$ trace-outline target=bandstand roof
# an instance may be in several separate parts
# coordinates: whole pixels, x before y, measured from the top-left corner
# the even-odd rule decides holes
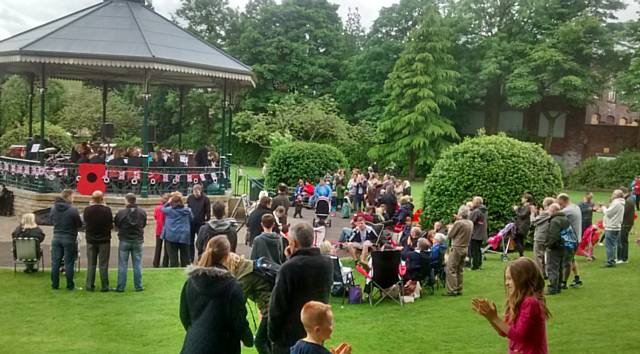
[[[130,82],[143,82],[147,71],[150,84],[184,85],[195,87],[218,87],[224,79],[231,80],[235,85],[244,86],[255,85],[251,68],[223,51],[199,38],[143,5],[143,0],[106,0],[97,4],[0,41],[0,73],[33,73],[39,76],[44,63],[47,76],[61,79],[84,80],[100,80]]]

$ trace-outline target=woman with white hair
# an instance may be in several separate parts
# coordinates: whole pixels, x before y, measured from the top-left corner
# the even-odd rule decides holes
[[[36,240],[36,245],[38,257],[41,257],[42,253],[40,246],[41,242],[44,240],[45,236],[44,232],[38,227],[35,221],[35,215],[32,213],[27,213],[22,216],[20,225],[12,232],[14,258],[16,258],[15,239],[18,238],[32,238]],[[25,267],[24,273],[30,273],[37,272],[37,261],[33,262],[24,262],[26,269]]]

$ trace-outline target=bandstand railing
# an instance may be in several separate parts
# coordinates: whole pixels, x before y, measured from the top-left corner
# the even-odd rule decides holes
[[[52,162],[43,162],[6,157],[0,157],[0,183],[10,186],[41,193],[56,193],[68,188],[76,190],[79,183],[86,177],[79,174],[79,164]],[[187,194],[191,192],[191,188],[196,184],[203,185],[205,193],[210,195],[223,194],[230,185],[229,166],[224,165],[219,167],[156,167],[150,166],[147,173],[148,179],[148,195],[157,195],[177,191]],[[142,167],[125,166],[111,166],[107,163],[105,167],[105,172],[103,176],[97,176],[105,186],[107,193],[114,194],[124,194],[129,193],[140,194],[142,177],[144,172]]]

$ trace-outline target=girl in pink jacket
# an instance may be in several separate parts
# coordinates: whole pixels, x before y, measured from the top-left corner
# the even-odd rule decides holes
[[[474,310],[487,319],[495,330],[502,336],[509,338],[509,354],[548,354],[545,321],[549,318],[550,314],[545,302],[543,294],[545,284],[542,274],[535,262],[531,259],[522,257],[508,264],[505,271],[505,286],[507,294],[506,307],[504,320],[498,316],[495,304],[485,299],[473,299],[472,303]]]

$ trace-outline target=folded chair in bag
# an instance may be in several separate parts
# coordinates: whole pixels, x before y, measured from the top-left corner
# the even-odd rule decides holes
[[[402,306],[403,302],[402,296],[403,282],[399,272],[401,261],[401,252],[398,250],[389,250],[385,251],[375,251],[371,253],[372,261],[372,274],[370,278],[370,286],[369,301],[371,306],[375,304],[373,298],[377,289],[380,296],[375,305],[379,304],[383,300],[388,297],[394,300]],[[397,295],[393,289],[394,286],[397,287]]]
[[[39,253],[37,245],[37,240],[33,238],[24,238],[20,237],[15,239],[15,248],[14,269],[14,273],[17,272],[17,264],[20,263],[24,264],[29,263],[41,263],[41,271],[45,270],[44,269],[44,261],[41,253]]]
[[[352,269],[348,267],[343,267],[338,257],[336,256],[330,256],[333,266],[333,281],[331,291],[331,295],[335,297],[340,296],[342,297],[342,305],[344,305],[345,299],[347,295],[350,288],[355,286],[355,283],[352,271]]]

